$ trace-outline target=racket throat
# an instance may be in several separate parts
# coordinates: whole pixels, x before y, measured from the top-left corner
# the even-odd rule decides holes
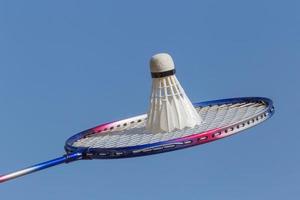
[[[63,162],[68,163],[79,160],[83,159],[84,155],[82,152],[77,152],[75,153],[66,154],[64,155],[65,161]]]

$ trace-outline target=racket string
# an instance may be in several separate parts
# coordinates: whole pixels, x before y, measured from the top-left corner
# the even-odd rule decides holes
[[[159,142],[182,137],[206,131],[215,128],[223,127],[247,118],[255,114],[262,112],[267,106],[260,103],[254,102],[249,103],[224,104],[216,106],[208,106],[196,109],[202,118],[204,123],[191,129],[178,130],[173,132],[167,133],[160,133],[154,134],[146,130],[145,129],[145,122],[140,123],[129,125],[124,130],[118,131],[113,131],[99,134],[95,134],[90,137],[84,138],[77,141],[72,146],[79,147],[108,148],[112,148],[129,146],[133,146],[152,143]]]

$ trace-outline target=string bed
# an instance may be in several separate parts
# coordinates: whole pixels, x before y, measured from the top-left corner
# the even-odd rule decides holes
[[[106,128],[86,137],[80,139],[74,142],[71,146],[78,147],[101,148],[114,148],[134,146],[161,142],[184,137],[214,129],[228,127],[233,124],[236,124],[242,121],[249,120],[245,123],[243,123],[240,129],[245,129],[258,123],[266,118],[266,113],[263,113],[268,106],[263,102],[257,102],[228,103],[210,106],[200,107],[195,108],[203,120],[201,124],[193,128],[188,128],[171,132],[153,133],[145,129],[145,123],[147,119],[147,115],[142,115],[137,117],[132,120],[132,118],[113,123],[110,128]],[[236,131],[232,129],[231,131]]]

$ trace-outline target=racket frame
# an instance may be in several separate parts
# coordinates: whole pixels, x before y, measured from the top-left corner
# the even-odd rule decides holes
[[[67,153],[82,152],[82,159],[111,159],[143,156],[172,151],[190,147],[210,142],[227,137],[246,129],[258,124],[263,121],[271,117],[274,113],[274,109],[272,100],[262,97],[242,97],[238,98],[222,99],[197,103],[193,103],[195,107],[201,107],[218,105],[242,103],[247,102],[260,102],[266,105],[266,108],[250,117],[237,122],[228,126],[218,128],[180,138],[148,144],[133,146],[113,148],[98,148],[74,147],[72,144],[76,141],[94,134],[102,134],[97,131],[117,122],[119,121],[103,124],[79,133],[69,138],[65,144],[65,149]],[[145,115],[141,115],[136,117],[123,120],[121,121],[130,121],[133,119],[137,119]]]

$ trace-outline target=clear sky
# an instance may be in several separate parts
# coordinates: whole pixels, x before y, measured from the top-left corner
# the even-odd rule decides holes
[[[299,119],[300,106],[299,79],[300,69],[300,3],[296,0],[279,1],[275,0],[227,1],[218,0],[192,1],[163,1],[159,0],[145,1],[54,1],[26,1],[0,0],[0,113],[1,155],[0,174],[63,155],[64,141],[73,134],[102,123],[146,112],[148,107],[151,81],[148,63],[154,53],[167,52],[173,56],[177,69],[177,76],[189,97],[194,102],[223,98],[246,96],[264,96],[273,99],[276,109],[274,117],[262,124],[235,136],[197,147],[153,156],[128,159],[81,161],[66,165],[62,165],[0,185],[0,200],[37,199],[49,200],[58,199],[90,200],[95,199],[136,199],[151,200],[155,199],[222,200],[242,199],[247,200],[266,200],[299,199],[300,194]]]

